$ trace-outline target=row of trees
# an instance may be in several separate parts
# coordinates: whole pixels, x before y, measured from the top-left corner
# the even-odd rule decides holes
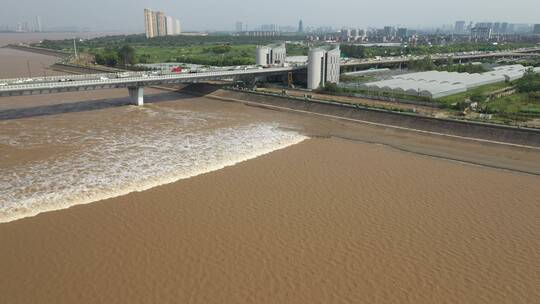
[[[454,64],[435,68],[440,71],[456,72],[461,73],[483,73],[488,71],[484,66],[479,64],[475,65],[474,65],[470,63],[468,64]]]
[[[433,70],[463,73],[483,73],[488,71],[483,65],[470,63],[468,64],[453,64],[453,60],[449,59],[448,63],[444,65],[439,66],[435,64],[429,55],[424,58],[419,60],[412,60],[408,62],[408,67],[410,70],[421,71],[429,71]]]
[[[204,48],[207,53],[201,54],[197,54],[183,55],[178,57],[166,58],[162,60],[165,62],[178,62],[217,66],[250,65],[255,64],[255,59],[244,51],[238,52],[231,52],[231,46],[212,46],[214,47]],[[117,49],[111,48],[106,48],[95,53],[95,63],[112,67],[117,66],[131,66],[138,63],[146,63],[150,62],[150,54],[137,54],[136,49],[128,45],[125,45]]]
[[[432,56],[427,56],[422,59],[418,60],[410,60],[407,65],[409,70],[420,71],[430,71],[435,69],[436,67],[431,57]]]
[[[79,48],[97,49],[98,48],[119,48],[126,44],[132,46],[147,46],[170,47],[181,47],[199,45],[214,45],[219,44],[224,45],[228,44],[232,45],[257,44],[261,45],[284,41],[302,41],[306,38],[303,35],[293,36],[259,37],[239,36],[234,36],[227,34],[214,34],[206,36],[167,36],[148,39],[143,35],[119,35],[102,37],[85,40],[77,42]],[[46,48],[60,50],[68,50],[73,48],[73,39],[66,39],[64,40],[45,40],[36,45]]]
[[[255,64],[255,59],[249,56],[220,56],[198,55],[187,55],[178,57],[173,61],[177,62],[197,64],[203,65],[220,66],[250,65]]]
[[[95,53],[95,61],[97,64],[109,66],[113,67],[116,66],[130,66],[135,64],[138,62],[135,50],[134,48],[128,45],[125,45],[117,49],[111,48],[106,48],[102,51]]]
[[[540,74],[535,72],[531,70],[530,70],[525,73],[524,77],[516,81],[516,87],[519,93],[533,93],[532,96],[537,96],[540,91]]]

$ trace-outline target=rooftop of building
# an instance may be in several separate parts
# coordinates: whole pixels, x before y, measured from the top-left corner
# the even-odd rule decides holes
[[[329,45],[320,46],[313,49],[318,50],[323,50],[328,52],[341,49],[339,44],[327,44]]]
[[[507,81],[512,81],[521,78],[526,73],[527,68],[521,65],[510,65],[493,68],[495,70],[484,73],[478,74],[463,73],[440,71],[430,71],[406,74],[395,76],[391,79],[363,84],[363,88],[384,91],[390,91],[412,95],[427,96],[433,98],[438,98],[462,92],[474,87]]]

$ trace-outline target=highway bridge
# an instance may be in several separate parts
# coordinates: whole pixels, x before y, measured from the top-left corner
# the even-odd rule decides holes
[[[268,68],[255,68],[249,69],[243,68],[231,70],[220,70],[207,72],[154,74],[149,72],[132,72],[101,74],[75,75],[29,78],[5,79],[0,79],[0,97],[12,96],[45,94],[119,88],[128,88],[130,97],[133,104],[140,105],[144,105],[144,87],[167,84],[188,83],[192,83],[216,80],[235,79],[247,77],[251,78],[287,75],[290,72],[301,69],[305,69],[305,67],[272,67]]]
[[[536,57],[540,56],[540,47],[534,48],[527,48],[509,51],[489,52],[466,54],[450,54],[432,55],[432,60],[436,62],[445,62],[451,59],[455,61],[453,62],[459,63],[463,61],[468,61],[493,58],[513,58]],[[356,60],[352,60],[342,63],[341,66],[345,70],[353,70],[357,68],[361,69],[366,68],[382,66],[396,66],[406,64],[412,60],[420,60],[425,58],[425,56],[414,56],[412,57],[393,57],[374,59]]]
[[[267,78],[273,76],[285,76],[290,72],[301,72],[306,69],[305,65],[285,67],[241,67],[225,69],[216,68],[211,71],[190,73],[138,72],[130,72],[43,77],[30,78],[0,79],[0,97],[11,96],[46,94],[65,92],[71,92],[104,89],[127,88],[133,104],[140,105],[144,104],[144,87],[167,84],[190,83],[218,80],[232,80],[248,78],[253,79]],[[467,54],[443,54],[431,56],[434,61],[446,61],[452,58],[456,61],[489,58],[495,58],[533,56],[540,56],[535,52],[540,52],[540,47],[516,50]],[[407,63],[412,59],[421,59],[426,57],[420,56],[410,58],[405,57],[347,61],[341,63],[341,71],[363,69],[380,65],[395,65]]]

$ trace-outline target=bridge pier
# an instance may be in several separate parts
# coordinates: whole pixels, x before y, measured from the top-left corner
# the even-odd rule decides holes
[[[131,102],[134,105],[140,106],[144,105],[144,87],[128,87],[129,95]]]

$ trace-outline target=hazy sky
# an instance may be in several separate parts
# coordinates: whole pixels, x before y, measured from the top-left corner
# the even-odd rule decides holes
[[[41,16],[45,27],[70,26],[88,27],[95,30],[120,30],[143,31],[143,8],[147,7],[162,10],[168,15],[179,18],[184,29],[200,30],[213,29],[233,30],[235,21],[241,21],[251,26],[268,23],[287,25],[296,25],[299,19],[303,19],[305,25],[360,26],[405,25],[409,26],[450,24],[457,20],[492,21],[505,21],[517,23],[540,23],[540,0],[514,0],[510,1],[496,0],[374,0],[272,0],[268,1],[252,0],[160,0],[153,1],[141,0],[1,0],[0,9],[0,24],[12,24],[20,21],[33,20],[37,14]]]

